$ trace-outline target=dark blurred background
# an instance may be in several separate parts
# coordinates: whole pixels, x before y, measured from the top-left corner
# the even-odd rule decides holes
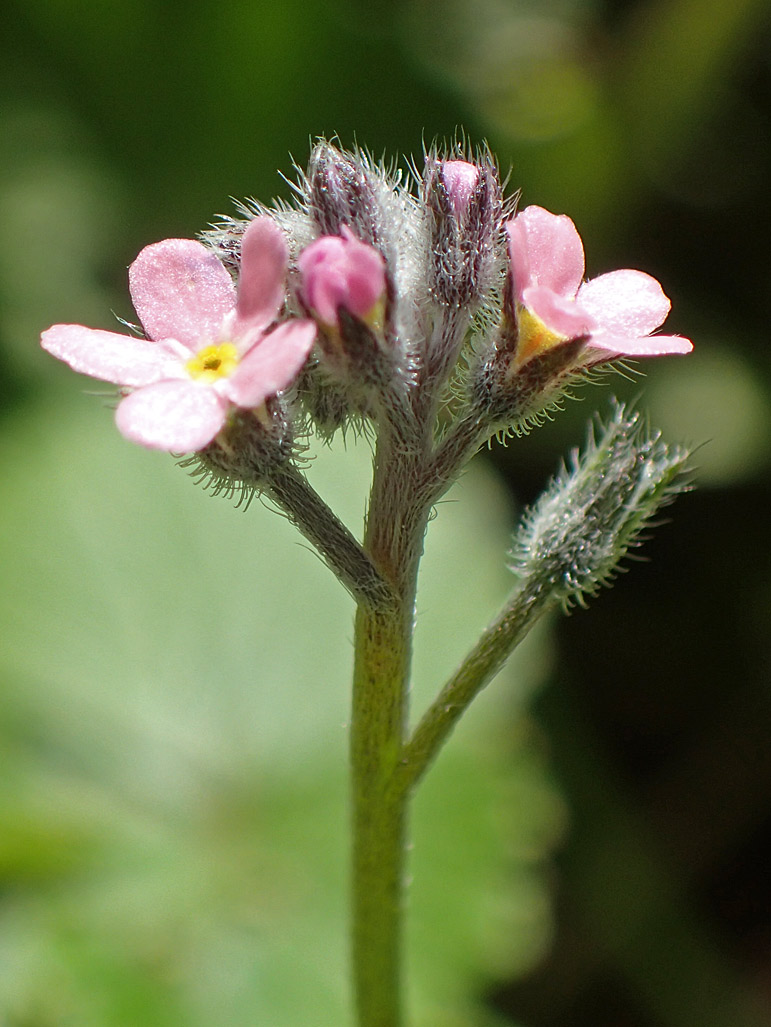
[[[602,388],[589,387],[544,429],[484,456],[504,474],[518,503],[532,500],[562,454],[582,439],[587,418],[614,394],[635,397],[669,438],[697,444],[695,490],[681,499],[612,592],[555,625],[550,675],[531,704],[570,823],[551,864],[552,942],[526,974],[497,973],[483,988],[489,1015],[530,1027],[734,1027],[771,1025],[771,603],[769,530],[771,215],[771,6],[762,0],[475,0],[287,0],[280,4],[227,0],[195,0],[183,7],[156,0],[6,0],[0,15],[0,399],[5,426],[74,386],[70,376],[37,350],[37,336],[50,323],[69,320],[105,328],[131,315],[124,270],[144,243],[169,236],[193,236],[240,196],[290,196],[277,171],[305,161],[312,138],[326,133],[379,154],[420,157],[423,143],[465,132],[472,141],[487,140],[524,201],[571,214],[584,238],[589,276],[618,267],[639,267],[659,277],[674,306],[666,329],[694,339],[694,355],[645,366],[645,378],[610,377]],[[61,1023],[30,1013],[16,1027]]]

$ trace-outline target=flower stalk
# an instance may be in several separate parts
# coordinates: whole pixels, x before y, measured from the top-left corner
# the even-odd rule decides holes
[[[380,608],[393,603],[393,589],[380,573],[371,558],[345,525],[341,522],[293,464],[286,464],[271,474],[266,485],[266,491],[303,535],[316,549],[339,580],[363,608]]]
[[[455,673],[441,690],[418,724],[404,749],[397,787],[400,794],[407,794],[415,788],[449,737],[453,729],[473,700],[502,668],[508,658],[540,618],[556,604],[556,600],[547,594],[528,595],[524,589],[518,589],[479,639]]]
[[[628,550],[638,544],[640,533],[658,512],[688,486],[688,452],[679,447],[667,447],[657,434],[646,434],[638,414],[617,403],[610,419],[590,430],[583,454],[573,453],[572,469],[558,474],[534,506],[524,513],[512,544],[509,564],[520,580],[507,601],[428,709],[405,746],[399,776],[399,789],[406,791],[414,788],[471,702],[494,677],[517,646],[545,613],[557,606],[586,605],[586,597],[595,595],[601,586],[609,584]]]
[[[355,638],[356,647],[350,741],[352,818],[352,962],[358,1027],[399,1027],[402,1023],[402,942],[404,909],[407,797],[394,789],[394,779],[401,757],[405,725],[410,635],[403,601],[376,607],[360,604],[357,612]]]
[[[408,451],[395,446],[393,432],[383,425],[376,454],[364,546],[392,584],[393,599],[378,606],[359,605],[356,618],[354,671],[350,743],[353,819],[352,870],[352,956],[359,1027],[401,1027],[403,1020],[401,989],[408,795],[397,786],[408,724],[408,701],[417,578],[429,508],[421,493],[415,452],[421,452],[416,438]],[[413,429],[419,438],[419,422],[413,422]]]

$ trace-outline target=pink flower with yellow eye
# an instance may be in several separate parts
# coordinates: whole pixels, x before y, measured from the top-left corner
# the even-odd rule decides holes
[[[69,324],[55,325],[41,335],[42,347],[78,371],[130,389],[116,409],[116,424],[124,437],[148,447],[178,453],[198,451],[210,443],[222,429],[232,408],[253,409],[294,381],[306,359],[315,339],[315,327],[310,320],[290,320],[268,331],[284,304],[288,251],[283,232],[270,217],[256,217],[243,234],[238,289],[221,261],[199,241],[172,238],[144,247],[129,269],[129,285],[133,303],[147,339]]]
[[[650,334],[663,324],[672,306],[657,280],[644,272],[628,269],[614,271],[583,282],[585,268],[583,244],[572,220],[567,215],[555,215],[538,206],[529,206],[506,225],[511,266],[511,284],[519,331],[516,366],[521,366],[533,357],[570,340],[585,339],[586,346],[579,361],[585,367],[621,356],[639,357],[689,353],[693,347],[689,340],[679,336]]]

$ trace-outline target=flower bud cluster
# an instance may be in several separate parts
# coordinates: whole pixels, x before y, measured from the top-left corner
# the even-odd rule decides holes
[[[294,206],[241,208],[245,218],[227,220],[198,240],[166,240],[145,248],[129,270],[131,292],[145,338],[58,324],[43,334],[43,346],[77,370],[116,383],[122,392],[116,420],[122,433],[140,444],[173,452],[199,453],[212,472],[255,484],[292,451],[295,438],[311,425],[327,437],[350,421],[389,426],[404,449],[424,450],[454,432],[463,436],[445,451],[467,458],[495,431],[522,429],[562,395],[567,384],[586,369],[621,358],[689,352],[692,344],[681,337],[651,334],[666,318],[670,304],[656,280],[640,271],[618,271],[584,282],[583,244],[570,218],[531,206],[516,214],[513,200],[506,201],[496,166],[489,153],[428,153],[415,191],[399,173],[322,140],[313,149],[307,171],[299,176]]]
[[[658,434],[648,435],[639,415],[617,403],[609,422],[590,431],[584,453],[573,452],[570,466],[558,474],[523,518],[510,553],[510,566],[520,579],[520,590],[534,597],[558,601],[567,606],[584,602],[612,579],[628,550],[637,544],[641,532],[659,510],[687,487],[687,451],[665,445]]]

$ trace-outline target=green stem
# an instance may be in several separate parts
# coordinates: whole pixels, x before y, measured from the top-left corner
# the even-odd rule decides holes
[[[554,605],[546,589],[533,592],[515,591],[497,617],[488,627],[421,719],[403,750],[403,759],[398,774],[397,791],[402,794],[409,793],[424,774],[448,738],[459,719],[473,700],[500,670],[508,657],[542,615]]]
[[[378,571],[372,560],[345,525],[340,521],[300,472],[292,464],[285,464],[274,471],[267,481],[269,494],[282,509],[290,520],[313,545],[341,582],[359,603],[366,605],[383,604],[391,595],[390,587]]]
[[[403,923],[408,794],[395,788],[407,727],[407,700],[411,658],[416,581],[428,511],[419,497],[416,461],[394,446],[385,429],[379,439],[364,548],[393,587],[393,598],[375,605],[360,603],[357,610],[351,736],[353,831],[352,874],[352,953],[358,1027],[401,1027],[403,1020],[401,992]]]
[[[406,663],[404,619],[398,606],[382,609],[359,607],[356,624],[356,652],[351,733],[351,757],[353,777],[353,964],[359,1027],[398,1027],[402,1023],[401,1002],[401,958],[404,864],[406,844],[406,796],[394,794],[393,777],[401,756],[405,719]]]

